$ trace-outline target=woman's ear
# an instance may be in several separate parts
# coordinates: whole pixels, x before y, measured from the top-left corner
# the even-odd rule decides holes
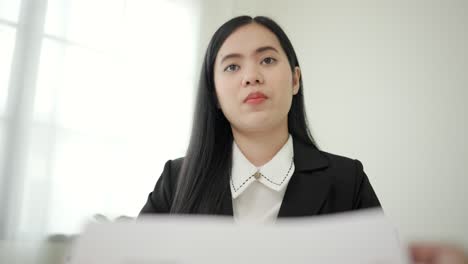
[[[296,95],[298,92],[300,87],[300,83],[301,71],[299,67],[297,66],[296,66],[293,73],[293,95]]]

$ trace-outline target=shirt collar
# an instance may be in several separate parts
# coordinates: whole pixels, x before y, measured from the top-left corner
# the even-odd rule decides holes
[[[233,142],[233,159],[230,184],[232,198],[235,199],[254,182],[257,181],[263,184],[274,191],[281,191],[288,183],[295,169],[293,159],[294,153],[292,136],[290,134],[287,141],[283,146],[275,155],[271,160],[264,165],[258,168],[251,163],[243,154],[235,142]],[[257,172],[261,173],[258,178],[254,177]]]

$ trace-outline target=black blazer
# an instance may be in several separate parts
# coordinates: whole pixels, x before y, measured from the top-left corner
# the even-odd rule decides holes
[[[360,161],[327,153],[319,150],[298,140],[293,140],[295,170],[287,187],[279,213],[278,218],[286,217],[309,216],[342,212],[373,207],[380,207],[380,203],[364,171]],[[183,157],[166,163],[163,171],[153,191],[149,194],[148,200],[139,214],[169,213],[173,199],[179,170],[183,161]],[[221,215],[233,215],[232,201],[230,187],[225,197]]]

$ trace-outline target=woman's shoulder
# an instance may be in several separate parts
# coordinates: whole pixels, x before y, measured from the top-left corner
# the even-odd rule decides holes
[[[174,170],[178,170],[176,171],[180,170],[181,167],[183,163],[184,157],[178,157],[180,158],[172,159],[169,160],[165,163],[170,163],[171,169]]]
[[[349,163],[353,163],[357,160],[355,158],[338,154],[327,152],[328,151],[319,150],[320,154],[321,154],[326,157],[327,160],[332,163],[345,164]]]
[[[294,140],[294,153],[295,157],[294,159],[296,167],[300,170],[316,170],[325,169],[329,171],[337,169],[341,171],[344,170],[350,171],[348,170],[354,168],[361,163],[355,158],[339,154],[332,153],[319,148],[314,145],[304,142],[300,140]]]
[[[167,160],[164,166],[163,175],[168,176],[172,179],[174,179],[170,181],[173,182],[176,180],[183,164],[184,157],[179,157],[181,158],[171,159]]]
[[[361,162],[358,158],[346,156],[339,154],[332,153],[321,150],[319,150],[320,154],[326,159],[328,164],[327,168],[330,170],[335,171],[337,170],[343,172],[351,172],[355,173],[358,171],[363,170],[363,166]]]

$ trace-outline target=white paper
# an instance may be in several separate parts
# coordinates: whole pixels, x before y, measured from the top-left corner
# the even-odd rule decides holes
[[[387,221],[381,210],[368,210],[357,213],[338,214],[329,216],[314,217],[280,221],[273,225],[236,225],[231,218],[181,217],[162,216],[147,218],[130,223],[98,224],[89,225],[77,242],[72,254],[71,264],[170,264],[253,263],[257,264],[312,263],[383,264],[387,263],[398,264],[408,263],[406,252],[398,240],[396,229]]]

